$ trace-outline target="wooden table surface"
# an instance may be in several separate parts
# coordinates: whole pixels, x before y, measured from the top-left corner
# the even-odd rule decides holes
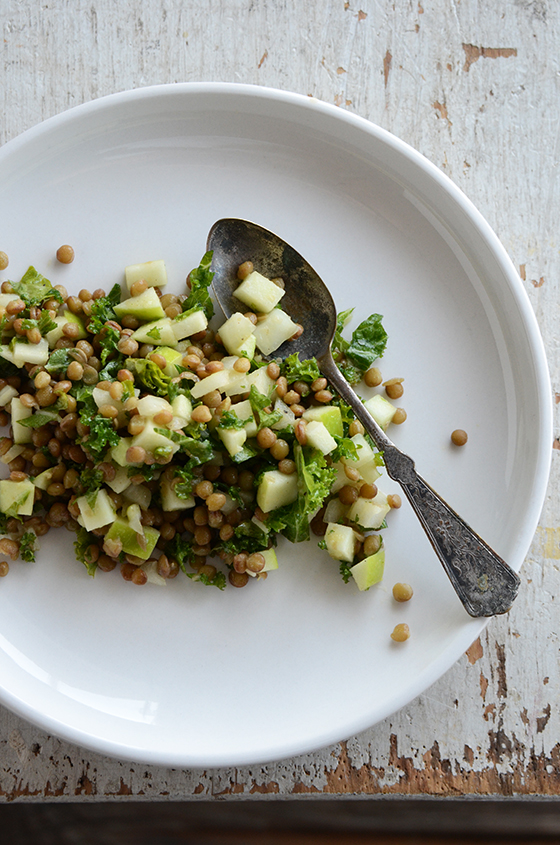
[[[0,0],[0,103],[1,107],[0,144],[39,122],[70,107],[113,92],[160,83],[192,81],[223,81],[252,83],[308,94],[372,120],[412,145],[444,171],[470,197],[500,237],[519,272],[539,321],[547,351],[556,403],[560,402],[559,242],[556,229],[560,210],[559,158],[560,154],[560,4],[543,0],[421,0],[291,0],[135,0],[121,5],[111,0]],[[560,440],[552,442],[552,473],[543,515],[523,570],[521,594],[509,616],[491,621],[484,634],[440,681],[397,714],[358,736],[311,754],[271,765],[219,770],[173,770],[123,762],[76,748],[0,708],[0,796],[5,800],[155,799],[328,795],[497,796],[557,795],[560,790],[559,540]]]

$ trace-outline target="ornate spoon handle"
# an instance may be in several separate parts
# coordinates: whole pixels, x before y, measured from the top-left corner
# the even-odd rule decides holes
[[[345,380],[329,352],[317,359],[321,370],[353,410],[383,454],[388,475],[400,484],[419,519],[457,594],[469,614],[474,617],[487,617],[507,612],[515,599],[520,585],[520,578],[417,473],[412,459],[397,448],[381,429],[364,407],[360,399]]]

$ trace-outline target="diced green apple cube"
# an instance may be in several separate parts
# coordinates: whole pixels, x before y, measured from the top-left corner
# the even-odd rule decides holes
[[[148,509],[150,505],[152,496],[150,489],[144,484],[132,484],[125,489],[122,495],[124,500],[129,503],[138,504],[142,510]]]
[[[222,392],[233,383],[237,381],[238,374],[232,370],[223,369],[209,375],[194,384],[191,390],[191,395],[194,399],[198,399],[215,390]]]
[[[148,344],[169,347],[173,347],[177,345],[177,340],[172,327],[172,321],[169,317],[164,317],[148,323],[135,330],[131,337],[140,344]]]
[[[171,407],[174,417],[181,420],[181,428],[191,420],[192,412],[192,404],[187,396],[179,393],[171,403]]]
[[[146,321],[154,321],[165,317],[165,313],[154,287],[149,287],[143,293],[125,300],[115,305],[114,310],[117,317],[121,318],[127,315],[131,315],[139,320]]]
[[[176,378],[179,374],[180,370],[177,368],[182,366],[182,359],[184,355],[184,352],[178,350],[164,345],[158,347],[157,353],[163,357],[164,357],[167,363],[163,370],[164,373],[171,378]]]
[[[105,537],[110,540],[120,540],[123,552],[145,560],[149,558],[159,538],[159,531],[148,526],[144,526],[144,536],[139,535],[130,525],[128,521],[118,516],[114,521]]]
[[[361,434],[356,434],[350,438],[356,448],[357,454],[357,461],[350,457],[346,458],[342,458],[343,463],[350,467],[351,467],[361,470],[361,467],[371,462],[375,463],[375,454],[365,437]]]
[[[255,437],[257,433],[257,426],[250,401],[248,399],[237,403],[231,406],[230,411],[232,413],[239,419],[245,422],[244,429],[248,437]]]
[[[371,460],[371,462],[361,465],[359,469],[363,482],[372,484],[376,482],[379,477],[380,477],[381,473],[375,462]]]
[[[364,406],[381,428],[385,431],[392,420],[397,409],[392,403],[379,394],[376,394],[365,402]]]
[[[152,418],[162,411],[173,413],[173,410],[171,405],[165,398],[149,394],[138,400],[137,407],[138,413],[142,416]]]
[[[8,464],[17,457],[19,457],[25,449],[25,445],[19,445],[15,444],[10,448],[8,450],[4,455],[0,456],[0,463]]]
[[[22,425],[20,421],[29,418],[32,414],[32,409],[24,406],[19,397],[14,397],[11,402],[11,419],[14,443],[21,444],[30,443],[32,440],[32,428]]]
[[[368,557],[351,567],[350,571],[360,591],[366,591],[373,585],[381,581],[384,573],[385,553],[383,547],[374,554]]]
[[[0,390],[0,407],[5,407],[12,399],[18,395],[18,391],[13,387],[7,384],[2,388]]]
[[[225,429],[217,428],[217,432],[228,452],[232,457],[242,450],[244,444],[247,438],[247,431],[244,429]]]
[[[207,329],[208,321],[203,310],[196,308],[185,312],[179,315],[172,320],[172,327],[175,337],[178,341],[196,334]]]
[[[296,473],[288,475],[284,474],[277,470],[272,470],[264,473],[257,490],[257,503],[263,512],[267,513],[276,509],[292,503],[298,498],[298,478]]]
[[[274,411],[279,411],[282,415],[280,419],[270,427],[275,431],[287,428],[291,428],[295,425],[296,419],[295,415],[289,406],[279,398],[277,398],[274,404]]]
[[[259,551],[265,559],[265,565],[261,572],[267,572],[272,571],[278,569],[278,562],[276,552],[274,548]],[[247,569],[247,574],[254,577],[257,577],[259,573],[253,572]]]
[[[302,418],[308,422],[315,421],[322,422],[331,435],[342,437],[343,433],[342,415],[339,407],[332,405],[325,405],[323,406],[313,406],[304,411]]]
[[[50,352],[48,343],[46,338],[43,338],[36,344],[17,341],[13,344],[12,352],[13,356],[13,362],[17,367],[21,368],[27,363],[34,365],[41,366],[47,363]]]
[[[252,271],[241,283],[234,292],[233,295],[249,307],[253,311],[259,313],[269,313],[278,303],[286,292],[272,281],[256,271]]]
[[[290,339],[297,331],[298,327],[285,312],[277,308],[273,308],[254,328],[254,334],[257,346],[264,355],[269,355],[278,348],[286,341]]]
[[[132,444],[132,437],[121,437],[118,443],[110,449],[109,453],[112,460],[120,466],[136,466],[139,464],[131,464],[126,458],[126,453],[128,449]]]
[[[333,451],[337,446],[336,440],[329,432],[324,424],[316,420],[308,421],[305,431],[308,445],[318,450],[324,455],[326,455]]]
[[[275,383],[268,375],[266,367],[260,367],[252,372],[244,373],[238,373],[234,370],[228,370],[230,373],[230,382],[222,391],[229,395],[248,393],[253,385],[260,394],[268,397],[271,393]]]
[[[166,436],[155,430],[156,427],[152,419],[145,419],[145,425],[143,431],[135,435],[131,439],[131,446],[140,446],[148,453],[155,454],[157,450],[161,450],[164,455],[173,455],[179,448],[179,444],[175,443]],[[117,460],[114,454],[113,452],[113,458]]]
[[[160,488],[162,508],[164,512],[178,511],[193,507],[194,507],[195,503],[194,497],[182,498],[177,495],[172,484],[169,480],[165,479],[162,483]]]
[[[251,386],[254,386],[259,393],[268,397],[271,393],[275,385],[275,381],[267,374],[267,367],[261,367],[248,374],[247,381],[247,391],[250,391]]]
[[[56,325],[56,327],[48,332],[45,336],[49,346],[52,349],[60,338],[63,336],[63,329],[64,325],[69,324],[78,325],[79,333],[76,337],[76,339],[83,339],[87,337],[87,332],[81,318],[77,315],[70,311],[66,311],[62,316],[55,316],[53,321]]]
[[[157,569],[157,561],[153,560],[142,564],[140,568],[146,573],[147,578],[147,582],[159,586],[167,587],[167,580],[158,574]]]
[[[77,499],[76,503],[80,511],[80,515],[83,526],[87,531],[92,531],[113,522],[116,514],[115,507],[111,499],[105,489],[101,488],[98,492],[93,507],[89,504],[87,496],[82,496]]]
[[[326,549],[331,557],[337,560],[349,562],[353,561],[355,553],[355,546],[356,536],[354,530],[349,526],[340,525],[328,522],[325,538]]]
[[[219,329],[219,335],[222,342],[227,351],[232,355],[239,355],[239,349],[253,334],[255,327],[253,323],[245,316],[239,312],[235,312],[231,316]]]
[[[28,479],[21,481],[13,481],[6,479],[0,481],[0,511],[5,514],[9,512],[14,512],[18,515],[23,516],[31,516],[33,511],[35,486],[32,481]]]
[[[331,486],[331,492],[334,493],[338,492],[343,486],[351,484],[351,482],[345,472],[345,466],[342,462],[338,462],[334,464],[334,468],[336,471],[336,475],[334,480]]]
[[[128,473],[128,466],[116,466],[115,469],[116,470],[114,478],[106,481],[107,485],[116,493],[119,494],[125,491],[131,485],[131,479]]]
[[[54,471],[54,467],[50,467],[42,472],[34,478],[35,487],[45,491],[52,482],[52,478]]]
[[[251,359],[255,357],[256,347],[256,340],[253,334],[245,341],[238,347],[237,353],[239,357],[245,357]]]
[[[342,523],[344,520],[349,509],[349,506],[342,503],[338,497],[335,497],[329,501],[326,507],[323,517],[323,521],[327,523]]]
[[[380,528],[386,516],[390,509],[386,495],[379,490],[374,499],[365,499],[360,497],[353,503],[348,512],[347,519],[365,529],[376,530]]]
[[[152,261],[130,265],[125,268],[125,279],[129,292],[133,284],[137,281],[144,280],[148,286],[164,287],[167,283],[167,273],[164,260],[156,260]]]

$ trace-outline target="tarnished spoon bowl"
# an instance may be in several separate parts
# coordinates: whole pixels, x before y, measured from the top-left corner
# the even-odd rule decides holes
[[[248,221],[231,218],[217,221],[209,232],[207,248],[213,251],[212,268],[214,272],[213,287],[218,302],[226,317],[242,309],[241,304],[232,294],[238,285],[237,270],[240,264],[250,260],[258,271],[270,278],[282,277],[286,292],[281,306],[293,319],[304,327],[303,334],[296,340],[287,342],[274,352],[274,358],[283,358],[297,351],[301,359],[315,357],[320,370],[340,395],[349,405],[383,454],[388,475],[400,484],[422,525],[456,592],[467,612],[474,617],[487,617],[507,612],[516,598],[520,582],[519,577],[416,472],[413,460],[398,449],[366,410],[361,400],[338,370],[331,353],[331,346],[336,326],[336,307],[328,288],[304,258],[288,244],[272,232]]]

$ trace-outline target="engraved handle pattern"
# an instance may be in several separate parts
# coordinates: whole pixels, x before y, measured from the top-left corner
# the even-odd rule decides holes
[[[416,513],[454,588],[468,613],[474,617],[486,617],[504,613],[509,610],[518,593],[520,580],[518,576],[441,498],[411,466],[406,468],[405,479],[397,479]]]
[[[318,359],[320,369],[354,411],[383,454],[388,475],[400,484],[419,519],[456,592],[468,613],[474,617],[487,617],[507,612],[515,599],[520,585],[520,578],[417,473],[412,459],[393,444],[365,409],[361,401],[340,373],[329,353]]]

